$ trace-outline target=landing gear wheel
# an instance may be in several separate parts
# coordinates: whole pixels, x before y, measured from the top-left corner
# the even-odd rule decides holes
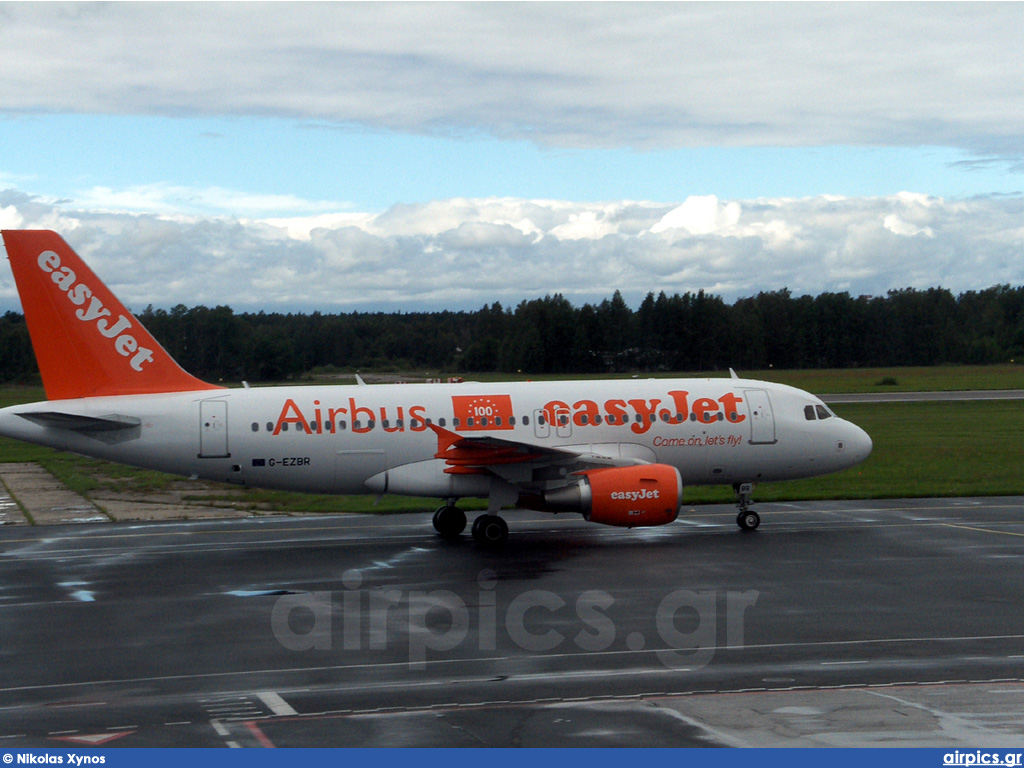
[[[504,519],[496,515],[485,514],[480,516],[474,521],[471,531],[474,539],[482,545],[495,547],[504,544],[508,537],[508,527]]]
[[[441,507],[436,510],[433,516],[433,526],[437,532],[446,538],[454,538],[459,536],[466,527],[466,516],[458,507],[447,505]]]
[[[756,530],[760,523],[759,515],[755,512],[750,510],[744,510],[746,511],[741,511],[737,517],[737,523],[743,531],[752,531]]]

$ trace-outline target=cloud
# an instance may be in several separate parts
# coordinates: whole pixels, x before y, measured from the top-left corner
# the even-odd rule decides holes
[[[597,147],[760,146],[953,146],[979,152],[988,162],[1019,163],[1024,147],[1020,105],[1024,99],[1024,49],[1019,39],[1024,7],[1016,3],[873,4],[593,3],[366,3],[85,4],[11,3],[0,6],[4,43],[0,48],[0,101],[8,111],[129,114],[278,116],[423,134],[509,136],[551,146]]]
[[[918,227],[906,221],[897,214],[889,214],[884,218],[883,223],[884,227],[895,234],[907,237],[912,237],[918,235],[923,235],[930,238],[935,236],[930,227]]]
[[[741,207],[736,201],[721,205],[715,195],[707,196],[692,196],[681,205],[666,213],[656,225],[651,228],[651,232],[658,233],[673,229],[684,229],[694,235],[708,234],[735,226],[740,219]]]
[[[12,205],[0,208],[0,229],[17,229],[23,227],[24,219],[15,206]]]
[[[953,200],[903,193],[887,197],[724,200],[693,196],[676,205],[650,202],[591,203],[500,198],[436,200],[424,204],[395,206],[381,213],[349,213],[268,220],[171,216],[75,206],[8,190],[0,193],[0,219],[6,227],[51,228],[61,232],[118,294],[134,307],[227,304],[241,310],[470,309],[496,301],[509,304],[559,291],[577,303],[602,300],[618,289],[634,304],[648,292],[684,293],[705,290],[730,300],[788,286],[796,295],[834,291],[878,295],[895,288],[944,286],[956,292],[1024,282],[1024,264],[1019,257],[1024,241],[1024,201],[1018,198]],[[17,307],[12,276],[0,269],[0,307]]]

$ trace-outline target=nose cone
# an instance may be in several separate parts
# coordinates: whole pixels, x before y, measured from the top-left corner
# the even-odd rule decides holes
[[[850,422],[845,422],[844,453],[848,462],[848,466],[853,466],[867,459],[873,448],[872,438],[860,427]]]

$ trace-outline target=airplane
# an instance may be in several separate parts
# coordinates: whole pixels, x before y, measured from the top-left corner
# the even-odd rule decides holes
[[[4,230],[2,236],[20,296],[47,400],[0,409],[0,435],[115,462],[241,486],[336,494],[400,494],[443,499],[432,520],[442,537],[459,539],[468,521],[456,502],[467,497],[487,497],[488,509],[471,525],[472,538],[484,545],[501,545],[509,535],[502,508],[578,513],[591,522],[630,528],[672,523],[680,512],[684,485],[732,484],[739,498],[737,524],[744,532],[758,529],[761,517],[750,507],[754,483],[811,477],[847,469],[866,459],[872,449],[872,439],[859,427],[835,415],[818,397],[791,386],[739,378],[696,378],[416,384],[296,386],[226,388],[201,381],[184,371],[56,232],[40,230]]]

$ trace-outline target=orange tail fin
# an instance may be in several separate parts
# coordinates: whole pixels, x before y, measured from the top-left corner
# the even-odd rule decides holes
[[[52,400],[109,395],[143,394],[218,389],[186,373],[86,265],[58,234],[50,231],[4,230],[2,235],[19,293],[47,397]]]

